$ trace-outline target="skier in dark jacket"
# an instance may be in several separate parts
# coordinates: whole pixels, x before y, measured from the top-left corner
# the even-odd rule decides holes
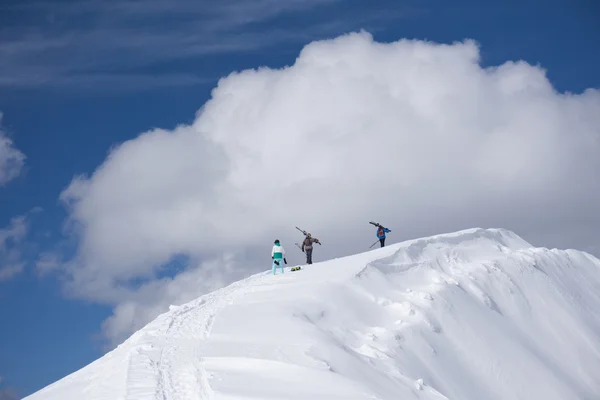
[[[392,231],[380,225],[378,225],[376,235],[379,240],[382,248],[383,247],[385,246],[386,233],[388,233]]]
[[[317,243],[321,244],[317,238],[312,238],[310,233],[307,233],[301,247],[302,251],[305,252],[306,256],[306,260],[307,264],[312,264],[312,257],[313,243]]]

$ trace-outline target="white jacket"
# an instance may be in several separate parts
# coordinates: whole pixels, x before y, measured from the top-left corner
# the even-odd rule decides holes
[[[280,259],[285,258],[285,251],[282,245],[274,245],[272,249],[272,257],[276,259]]]

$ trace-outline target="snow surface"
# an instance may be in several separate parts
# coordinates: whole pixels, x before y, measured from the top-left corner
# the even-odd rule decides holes
[[[236,399],[528,399],[600,399],[600,261],[587,253],[571,250],[535,248],[510,231],[495,229],[473,229],[391,245],[365,253],[306,266],[301,271],[272,275],[270,270],[250,277],[164,313],[111,352],[82,369],[26,398],[32,400]]]

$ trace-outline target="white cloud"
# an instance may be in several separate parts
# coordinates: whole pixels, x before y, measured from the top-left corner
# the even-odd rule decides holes
[[[9,280],[24,270],[24,264],[22,263],[16,263],[18,264],[14,264],[4,265],[0,266],[0,282],[6,281]]]
[[[103,325],[106,335],[117,341],[173,304],[194,298],[214,286],[269,267],[272,239],[281,238],[292,263],[302,262],[302,254],[292,244],[301,238],[294,225],[309,230],[324,243],[314,251],[316,260],[364,251],[376,238],[369,220],[378,220],[393,229],[387,242],[474,226],[511,228],[535,244],[587,248],[600,240],[600,132],[600,92],[591,89],[578,95],[556,93],[541,69],[522,62],[508,62],[495,68],[482,69],[477,45],[470,41],[449,45],[403,40],[388,44],[376,43],[366,32],[308,44],[292,66],[279,70],[264,68],[234,73],[221,80],[191,126],[180,126],[173,131],[153,130],[118,146],[92,176],[76,178],[60,197],[69,204],[71,230],[80,240],[77,255],[67,266],[70,294],[116,305],[114,316]],[[192,267],[172,279],[156,279],[162,266],[181,253],[189,257]]]
[[[8,227],[0,229],[0,282],[7,281],[23,271],[25,265],[22,260],[21,245],[28,232],[28,223],[26,215],[12,218]]]
[[[55,271],[60,270],[62,263],[60,258],[57,253],[51,252],[43,252],[39,255],[35,265],[36,271],[39,277],[43,277],[48,274]]]
[[[7,228],[0,229],[0,251],[6,251],[7,247],[9,246],[10,242],[17,243],[25,237],[27,233],[27,221],[26,216],[18,216],[12,218],[10,223]]]
[[[25,157],[24,154],[14,147],[12,140],[1,130],[2,114],[0,111],[0,188],[19,175],[24,164]]]

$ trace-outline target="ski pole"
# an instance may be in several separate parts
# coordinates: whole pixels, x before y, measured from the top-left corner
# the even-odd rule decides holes
[[[371,248],[380,241],[378,239],[376,242],[372,244],[369,248]]]

